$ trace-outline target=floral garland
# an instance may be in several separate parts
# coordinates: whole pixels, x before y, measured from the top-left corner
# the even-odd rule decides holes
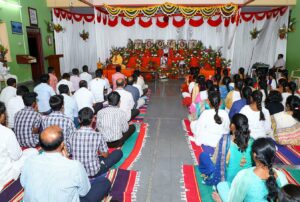
[[[104,4],[104,7],[109,14],[113,16],[117,16],[121,14],[124,14],[124,16],[131,19],[136,17],[141,14],[142,15],[149,17],[153,17],[158,11],[160,11],[164,14],[169,16],[175,14],[176,12],[180,12],[185,18],[191,18],[197,14],[198,14],[204,17],[204,18],[208,18],[215,15],[216,13],[220,13],[223,17],[230,17],[238,12],[238,6],[234,4],[228,4],[219,6],[203,7],[194,7],[182,6],[170,3],[166,3],[160,5],[144,7],[131,8],[121,7],[117,7],[111,6]]]

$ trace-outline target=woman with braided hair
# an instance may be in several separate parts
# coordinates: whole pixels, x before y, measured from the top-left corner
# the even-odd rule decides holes
[[[242,90],[242,97],[241,99],[234,102],[229,112],[229,118],[232,119],[232,118],[235,114],[240,112],[240,111],[245,105],[249,105],[251,103],[251,99],[252,89],[249,87],[244,87]]]
[[[216,146],[223,135],[229,133],[229,123],[230,123],[228,115],[226,111],[219,108],[221,101],[220,95],[218,91],[212,91],[208,93],[208,97],[210,109],[204,110],[201,114],[198,120],[192,121],[190,126],[192,131],[195,136],[190,139],[198,145],[205,145],[213,147],[217,147]]]
[[[252,146],[252,157],[256,166],[246,169],[242,170],[236,175],[231,184],[227,182],[223,182],[219,183],[217,187],[218,193],[214,192],[213,194],[213,198],[215,201],[232,202],[251,202],[255,201],[260,202],[273,202],[277,201],[279,193],[279,189],[284,186],[288,183],[286,178],[284,174],[280,171],[273,168],[273,166],[276,154],[276,147],[272,140],[265,138],[260,138],[255,140]]]
[[[226,109],[229,111],[231,109],[232,105],[235,101],[240,100],[242,97],[242,91],[244,83],[244,81],[240,79],[236,79],[234,85],[234,90],[229,92],[227,96],[226,97],[225,101]]]
[[[248,120],[249,120],[249,124],[251,131],[250,136],[254,139],[256,139],[262,137],[266,137],[267,135],[272,133],[271,124],[271,119],[270,114],[268,110],[262,106],[262,92],[258,90],[255,90],[251,95],[251,101],[250,105],[247,105],[242,108],[240,112],[241,113],[247,116]]]

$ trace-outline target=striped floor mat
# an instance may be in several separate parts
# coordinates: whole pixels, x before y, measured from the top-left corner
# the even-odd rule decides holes
[[[203,180],[197,166],[191,165],[183,165],[182,168],[184,191],[181,195],[182,199],[188,202],[213,202],[212,195],[213,190],[211,186],[204,185],[202,182]],[[300,181],[300,170],[289,168],[285,168],[287,169],[278,169],[285,173],[289,183],[299,185]]]

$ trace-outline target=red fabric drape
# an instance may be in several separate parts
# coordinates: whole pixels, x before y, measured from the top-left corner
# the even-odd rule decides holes
[[[97,17],[97,22],[100,23],[101,23],[101,15],[100,13]]]
[[[198,20],[195,20],[191,18],[189,21],[189,24],[194,27],[198,27],[202,25],[204,22],[203,18],[202,17]]]
[[[149,18],[148,21],[143,21],[142,17],[140,17],[139,20],[139,25],[145,28],[147,28],[151,26],[152,24],[152,18]]]
[[[103,20],[103,24],[106,25],[107,21],[107,17],[108,16],[104,15]]]
[[[222,16],[221,15],[215,20],[211,18],[208,19],[207,22],[209,25],[214,27],[219,26],[222,22]]]
[[[177,21],[176,20],[174,16],[173,18],[173,24],[174,26],[180,28],[178,27],[182,27],[185,23],[185,19],[183,16],[181,20]]]
[[[84,15],[84,19],[86,22],[90,22],[94,21],[95,17],[95,15],[93,15],[87,14],[89,15]]]
[[[130,21],[127,21],[123,18],[125,17],[122,17],[121,22],[123,25],[129,27],[134,25],[135,23],[135,19],[130,19]]]
[[[164,27],[168,26],[168,21],[160,21],[158,17],[157,16],[156,25],[161,28],[166,28]]]
[[[109,16],[108,19],[108,25],[111,27],[113,27],[117,25],[118,23],[118,17],[114,17],[114,19],[111,19]]]

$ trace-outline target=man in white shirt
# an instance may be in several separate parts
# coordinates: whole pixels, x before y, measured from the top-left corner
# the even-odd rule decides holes
[[[74,123],[76,127],[79,126],[78,115],[77,105],[75,100],[73,96],[72,98],[70,95],[69,87],[67,85],[63,84],[59,86],[59,92],[64,98],[64,112],[65,116],[69,117]]]
[[[66,73],[65,73],[62,75],[62,79],[57,83],[56,92],[58,95],[59,93],[59,86],[63,84],[68,86],[71,93],[74,93],[75,91],[74,86],[73,88],[73,84],[70,80],[70,74]]]
[[[49,104],[49,100],[51,96],[55,95],[55,93],[53,89],[49,84],[49,75],[47,74],[43,74],[40,79],[40,84],[39,84],[34,88],[34,92],[38,94],[37,100],[38,108],[39,112],[43,114],[44,115],[49,115],[51,112],[51,108]]]
[[[2,103],[3,101],[6,106],[7,106],[8,102],[12,97],[16,96],[16,79],[12,78],[9,78],[7,81],[7,85],[2,91],[0,95],[0,100]]]
[[[101,69],[97,69],[95,72],[96,79],[95,77],[89,84],[89,89],[93,95],[96,103],[103,102],[104,102],[104,93],[106,86],[106,82],[103,78],[102,80],[102,71]]]
[[[88,86],[86,81],[85,80],[81,80],[79,84],[80,89],[75,92],[74,95],[75,100],[77,104],[77,108],[79,112],[83,107],[88,107],[92,109],[93,109],[94,104],[96,103],[93,94],[88,90],[87,86]]]
[[[135,102],[134,101],[132,94],[124,89],[125,83],[124,79],[121,78],[116,80],[116,86],[118,88],[114,91],[118,92],[121,97],[120,105],[120,109],[121,109],[126,113],[127,117],[127,121],[129,121],[135,118],[141,112],[137,109],[134,109]]]
[[[82,68],[83,72],[81,73],[79,77],[80,77],[81,80],[85,80],[88,84],[92,79],[92,75],[88,73],[88,66],[86,65],[85,64]]]
[[[281,71],[285,69],[285,63],[284,56],[283,54],[279,54],[277,59],[273,67],[274,70],[279,70]]]
[[[5,115],[6,111],[4,103],[0,101],[0,135],[1,133],[0,150],[0,192],[4,185],[13,179],[16,180],[19,176],[24,163],[27,159],[33,155],[37,155],[38,151],[32,148],[22,151],[22,150],[16,138],[16,136],[12,130],[4,126],[6,119]]]
[[[9,128],[13,129],[14,125],[14,118],[16,113],[25,107],[22,96],[27,93],[29,92],[29,90],[26,86],[22,85],[17,88],[17,94],[16,96],[11,98],[8,102],[7,107],[6,105],[7,110],[8,126]]]
[[[79,88],[79,83],[81,80],[79,76],[79,70],[77,68],[73,68],[72,71],[72,77],[71,75],[70,80],[72,83],[75,91],[77,91]]]
[[[148,91],[148,85],[146,84],[145,83],[143,76],[141,74],[140,70],[135,70],[134,72],[134,76],[135,74],[137,77],[137,84],[141,86],[143,90],[143,95],[145,95]]]

